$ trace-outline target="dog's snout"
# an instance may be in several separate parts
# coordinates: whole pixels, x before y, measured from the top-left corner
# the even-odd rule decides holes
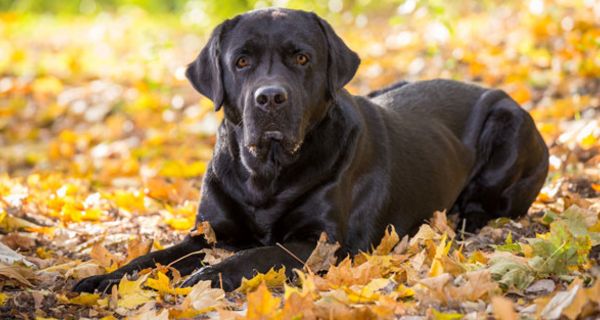
[[[255,91],[254,98],[257,106],[261,108],[265,109],[269,107],[278,107],[284,104],[288,99],[288,95],[286,89],[281,86],[277,85],[261,86]]]

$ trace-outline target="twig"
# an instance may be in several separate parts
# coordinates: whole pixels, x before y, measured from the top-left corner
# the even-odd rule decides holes
[[[309,272],[310,270],[311,269],[306,266],[306,262],[301,259],[288,249],[283,246],[283,245],[278,242],[275,244],[287,253],[292,257],[302,264],[304,268],[305,267],[309,269]]]
[[[196,255],[203,253],[204,253],[203,251],[204,249],[196,251],[195,251],[181,257],[171,262],[167,265],[167,267],[171,267],[174,264],[178,262],[191,256]]]

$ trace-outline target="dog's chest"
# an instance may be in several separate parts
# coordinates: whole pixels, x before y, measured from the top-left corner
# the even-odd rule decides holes
[[[274,210],[270,209],[253,208],[249,208],[246,213],[250,221],[250,225],[248,227],[252,229],[252,233],[257,241],[264,245],[273,245],[279,240],[274,236],[275,232],[274,231],[275,225],[280,216],[280,214]]]

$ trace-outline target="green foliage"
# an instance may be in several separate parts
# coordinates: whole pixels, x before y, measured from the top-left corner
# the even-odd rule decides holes
[[[490,266],[489,269],[493,279],[497,281],[501,287],[505,290],[512,288],[522,290],[528,287],[535,279],[535,274],[525,261],[514,256],[508,255],[504,255],[493,258],[490,262]]]
[[[512,233],[509,232],[504,244],[495,246],[496,250],[514,253],[520,253],[521,251],[521,247],[519,243],[514,243],[512,236]]]
[[[516,288],[522,290],[531,284],[534,280],[555,276],[565,276],[571,271],[585,265],[590,261],[588,256],[593,244],[597,243],[594,239],[598,239],[598,233],[589,230],[597,221],[597,217],[593,212],[572,206],[561,214],[546,214],[542,221],[551,221],[549,232],[539,235],[535,238],[527,239],[530,249],[527,255],[531,257],[527,260],[512,254],[505,254],[497,256],[490,261],[490,270],[494,279],[498,281],[504,289]],[[525,251],[521,245],[513,243],[512,237],[509,233],[505,243],[495,247],[499,251],[505,251],[513,253],[521,253]]]

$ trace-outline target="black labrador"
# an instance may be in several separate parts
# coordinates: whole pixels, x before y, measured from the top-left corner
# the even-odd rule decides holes
[[[286,9],[268,9],[249,12],[226,21],[217,27],[195,61],[187,68],[187,76],[195,89],[212,100],[217,110],[224,108],[225,118],[219,128],[213,157],[204,178],[197,223],[208,221],[214,230],[220,247],[236,251],[235,255],[218,264],[200,268],[183,285],[191,285],[200,280],[211,280],[218,286],[220,273],[224,289],[233,291],[244,277],[251,277],[254,272],[265,272],[273,266],[285,266],[288,272],[303,265],[281,246],[303,261],[309,256],[322,232],[342,244],[341,256],[367,250],[381,238],[387,225],[392,224],[401,235],[410,233],[437,210],[457,211],[472,231],[496,217],[515,217],[525,214],[544,182],[548,168],[548,150],[529,114],[504,92],[448,80],[435,80],[412,83],[399,83],[364,97],[350,95],[343,87],[353,78],[360,61],[326,22],[313,13]],[[203,236],[190,236],[181,243],[164,250],[150,253],[111,273],[82,279],[75,287],[74,291],[104,290],[126,274],[145,268],[172,263],[184,276],[201,267],[201,256],[188,254],[209,246]]]

